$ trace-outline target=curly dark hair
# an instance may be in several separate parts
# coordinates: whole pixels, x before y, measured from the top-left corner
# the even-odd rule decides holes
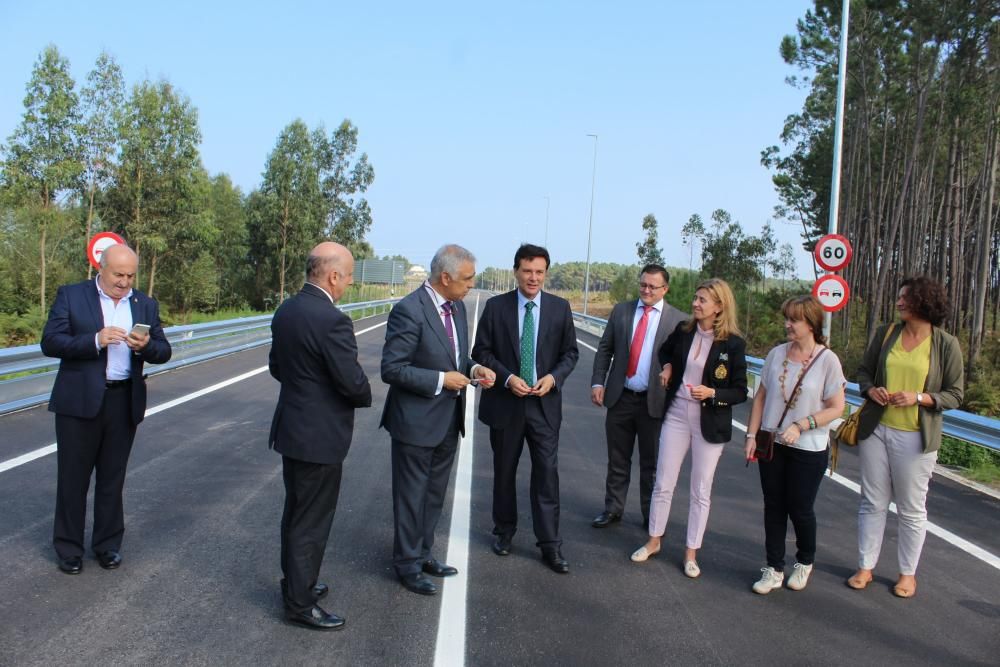
[[[945,288],[941,283],[925,275],[905,278],[900,285],[900,290],[907,288],[905,299],[907,307],[918,317],[930,323],[934,326],[940,326],[944,321],[947,315],[948,300]]]

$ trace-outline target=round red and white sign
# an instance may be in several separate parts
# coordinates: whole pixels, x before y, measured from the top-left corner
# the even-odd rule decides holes
[[[120,236],[112,232],[99,232],[90,239],[87,249],[87,257],[91,265],[96,269],[100,270],[100,258],[106,248],[112,245],[117,244],[126,245],[125,240]]]
[[[830,312],[835,312],[846,306],[850,294],[847,282],[839,276],[835,275],[827,275],[821,277],[815,281],[812,291],[813,296],[818,300],[825,311]]]
[[[844,268],[851,260],[853,252],[851,244],[846,237],[838,234],[827,234],[819,239],[814,249],[814,256],[819,266],[828,271],[835,272]]]

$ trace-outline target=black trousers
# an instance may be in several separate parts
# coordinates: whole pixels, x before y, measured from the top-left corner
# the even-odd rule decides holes
[[[773,461],[758,463],[765,508],[765,544],[767,565],[782,572],[785,564],[785,542],[788,519],[792,522],[796,534],[797,562],[807,566],[814,562],[816,547],[816,518],[814,510],[814,503],[828,464],[829,450],[814,452],[797,449],[775,443]]]
[[[640,505],[644,525],[648,525],[649,509],[656,471],[658,448],[662,419],[649,416],[646,392],[638,393],[625,390],[615,405],[608,409],[605,422],[608,458],[606,485],[605,510],[613,513],[624,514],[632,466],[632,456],[638,439]]]
[[[440,518],[459,438],[459,421],[462,417],[458,409],[460,402],[455,400],[455,413],[452,418],[452,424],[443,440],[434,447],[415,446],[395,439],[392,440],[392,483],[394,526],[393,565],[398,576],[420,573],[423,562],[431,558],[436,528]]]
[[[56,414],[55,419],[57,442],[57,490],[53,537],[54,548],[60,558],[82,557],[84,553],[84,534],[88,491],[92,475],[96,472],[94,499],[94,519],[91,545],[95,554],[110,550],[120,551],[124,532],[123,490],[128,461],[136,430],[131,420],[131,386],[124,384],[106,390],[100,411],[94,418],[88,419]]]
[[[558,428],[551,427],[546,420],[538,397],[525,397],[523,415],[515,416],[503,429],[491,428],[490,433],[494,471],[493,506],[494,534],[514,536],[517,526],[517,509],[516,476],[519,459],[526,440],[531,458],[530,496],[533,527],[538,546],[544,551],[559,549],[562,543],[559,534],[559,518],[560,510],[558,464]]]
[[[312,591],[317,582],[338,500],[342,475],[343,464],[321,464],[302,461],[282,456],[283,477],[286,494],[281,524],[281,567],[285,582],[283,589],[285,604],[295,612],[307,611],[317,603]]]

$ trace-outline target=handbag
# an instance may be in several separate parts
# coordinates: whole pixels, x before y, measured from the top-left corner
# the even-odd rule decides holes
[[[839,456],[839,444],[853,447],[858,445],[858,433],[862,412],[870,400],[866,398],[858,409],[843,420],[831,436],[831,454],[830,467],[831,475],[836,469]],[[888,328],[882,342],[881,348],[884,348],[887,341],[896,326],[894,325]]]
[[[769,462],[773,459],[775,439],[775,434],[781,431],[781,426],[790,408],[791,398],[795,396],[805,376],[815,364],[815,361],[829,348],[823,347],[813,360],[800,375],[788,399],[785,400],[785,407],[782,413],[775,431],[766,431],[759,429],[755,436],[755,449],[754,456],[759,461]]]

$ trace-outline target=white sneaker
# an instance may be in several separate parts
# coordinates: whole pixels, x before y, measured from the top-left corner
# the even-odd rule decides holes
[[[784,580],[784,573],[776,572],[773,567],[761,568],[762,574],[761,579],[753,584],[752,589],[755,593],[765,595],[773,590],[781,587]]]
[[[787,587],[792,590],[799,591],[805,588],[814,565],[806,565],[796,562],[792,573],[788,580]]]

